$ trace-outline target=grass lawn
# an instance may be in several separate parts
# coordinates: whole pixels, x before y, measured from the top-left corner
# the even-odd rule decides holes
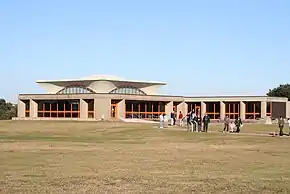
[[[160,130],[149,124],[132,124],[115,122],[80,122],[24,121],[1,121],[0,126],[0,193],[290,193],[290,137],[272,137],[258,134],[263,134],[277,130],[275,125],[266,125],[246,124],[242,129],[243,134],[201,133],[188,133],[185,128],[181,129],[177,127]],[[222,129],[222,125],[211,125],[211,131],[218,131]]]

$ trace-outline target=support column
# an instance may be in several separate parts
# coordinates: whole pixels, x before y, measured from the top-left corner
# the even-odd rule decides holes
[[[261,101],[261,118],[266,118],[267,114],[267,102],[265,101]]]
[[[112,116],[110,115],[111,111],[111,99],[107,98],[97,98],[95,99],[94,100],[94,115],[95,119],[100,120],[101,120],[103,115],[104,119],[105,120],[107,120]]]
[[[286,118],[290,118],[290,101],[289,101],[287,102],[286,103]]]
[[[240,116],[241,120],[245,120],[246,117],[245,116],[246,111],[245,108],[245,103],[242,101],[240,101]]]
[[[166,115],[170,115],[170,114],[173,110],[173,101],[171,101],[165,105],[165,111]]]
[[[201,118],[203,118],[205,116],[206,112],[206,103],[202,101],[201,104],[201,111],[200,109],[201,113]]]
[[[17,109],[17,116],[18,118],[22,118],[25,117],[25,107],[26,109],[25,104],[22,100],[18,100]]]
[[[84,99],[80,99],[80,118],[83,119],[88,119],[88,104]]]
[[[32,118],[37,118],[38,114],[38,106],[37,102],[33,101],[35,100],[30,99],[30,115],[28,115]]]
[[[126,113],[126,108],[125,99],[121,100],[118,104],[117,111],[117,118],[119,119],[126,118],[125,111]]]
[[[187,104],[185,102],[181,102],[181,103],[177,105],[177,114],[179,115],[180,110],[184,116],[187,112]]]
[[[225,117],[225,103],[222,101],[220,101],[220,118],[222,121]]]

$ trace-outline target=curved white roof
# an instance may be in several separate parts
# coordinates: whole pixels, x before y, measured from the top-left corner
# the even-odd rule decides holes
[[[71,82],[75,82],[90,81],[105,80],[110,81],[125,82],[140,83],[145,84],[162,85],[166,85],[166,83],[165,82],[151,81],[132,80],[127,80],[116,76],[110,75],[94,75],[90,76],[84,77],[80,79],[70,79],[52,80],[37,80],[37,83],[50,83]]]
[[[99,80],[103,79],[108,80],[117,80],[115,81],[119,80],[123,80],[123,79],[116,76],[110,75],[90,75],[92,76],[87,76],[80,79],[87,80]]]

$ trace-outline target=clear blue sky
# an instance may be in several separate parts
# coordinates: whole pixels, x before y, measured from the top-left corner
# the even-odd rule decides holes
[[[104,1],[92,0],[3,0],[0,4],[0,39],[1,91],[0,96],[15,102],[19,93],[38,93],[44,91],[34,82],[38,79],[78,78],[95,74],[110,74],[130,79],[165,81],[169,84],[162,89],[162,93],[182,95],[264,95],[270,88],[290,81],[290,0],[284,0],[179,0],[146,0],[141,1],[133,0],[108,0]]]

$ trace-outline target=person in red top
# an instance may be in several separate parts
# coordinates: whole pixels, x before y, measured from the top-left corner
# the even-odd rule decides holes
[[[181,111],[179,113],[178,119],[179,117],[179,125],[182,126],[183,126],[183,115]]]

